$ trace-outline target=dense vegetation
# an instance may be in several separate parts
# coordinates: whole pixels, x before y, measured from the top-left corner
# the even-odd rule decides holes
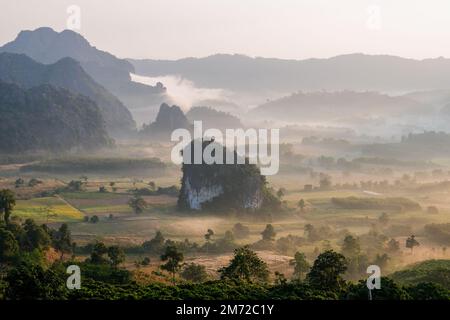
[[[437,283],[450,291],[450,260],[429,260],[427,261],[419,262],[403,270],[396,272],[391,275],[392,279],[404,285],[416,285],[424,282]]]
[[[84,173],[99,172],[101,173],[126,172],[148,170],[161,171],[165,169],[166,165],[157,158],[142,159],[124,158],[107,158],[93,157],[91,158],[62,158],[49,160],[23,166],[20,171],[27,172],[33,171],[38,172],[61,173]]]
[[[44,150],[49,151],[65,151],[73,149],[93,149],[111,145],[112,141],[107,135],[101,114],[95,103],[83,96],[75,94],[63,89],[57,89],[49,85],[45,85],[26,90],[16,85],[0,82],[0,130],[0,151],[14,153]]]
[[[365,281],[351,282],[344,279],[344,275],[352,266],[354,257],[359,255],[359,240],[349,235],[344,239],[342,254],[329,249],[319,254],[312,265],[308,264],[303,254],[297,252],[291,263],[295,271],[291,281],[277,271],[273,281],[270,274],[267,264],[248,246],[234,248],[234,255],[228,265],[218,270],[220,280],[210,281],[204,267],[193,263],[184,264],[184,254],[199,248],[194,243],[166,240],[159,231],[154,238],[141,246],[148,253],[159,254],[162,262],[159,273],[166,271],[172,284],[157,282],[143,284],[136,281],[134,273],[121,267],[127,257],[124,249],[115,245],[107,246],[101,242],[94,242],[80,249],[73,241],[71,231],[65,223],[57,229],[52,229],[28,219],[22,224],[11,221],[10,216],[15,204],[14,192],[3,189],[0,193],[0,262],[1,266],[0,289],[0,298],[9,300],[26,299],[62,300],[69,299],[103,299],[107,300],[126,299],[234,299],[238,300],[297,299],[367,299],[368,292]],[[382,278],[382,289],[372,290],[373,299],[403,300],[414,299],[450,299],[449,266],[448,260],[425,262],[392,275],[392,279]],[[70,289],[66,287],[67,274],[65,269],[70,265],[77,265],[84,276],[79,288]],[[276,234],[273,226],[268,224],[262,233],[262,241],[273,242]],[[204,249],[209,250],[215,232],[208,230]],[[77,261],[75,255],[82,250],[90,255],[82,261]],[[149,265],[149,257],[136,262],[137,266]],[[234,242],[230,231],[222,241]],[[245,233],[243,226],[236,225],[234,229]],[[54,252],[53,258],[49,259],[49,252]],[[308,227],[309,233],[314,229]],[[216,245],[223,242],[215,241]]]
[[[203,127],[204,129],[209,128],[227,129],[238,128],[242,128],[243,126],[240,120],[236,117],[228,113],[216,110],[212,108],[208,107],[192,107],[186,114],[186,116],[191,122],[196,121],[202,121]]]
[[[97,105],[109,133],[114,135],[118,133],[130,132],[135,129],[135,123],[130,112],[117,98],[91,78],[80,65],[79,62],[66,56],[60,60],[52,64],[46,65],[36,62],[24,54],[0,53],[0,80],[5,82],[14,83],[22,87],[27,89],[46,84],[61,88],[68,90],[75,94],[79,94],[89,98]],[[49,116],[51,111],[46,111]]]
[[[408,210],[420,210],[421,208],[419,204],[411,200],[404,198],[385,198],[381,199],[375,198],[366,198],[349,197],[345,198],[331,198],[332,203],[341,208],[346,209],[368,209],[391,210],[395,210],[399,211]]]

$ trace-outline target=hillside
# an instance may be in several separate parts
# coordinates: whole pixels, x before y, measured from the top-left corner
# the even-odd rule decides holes
[[[107,130],[113,135],[132,132],[135,128],[135,123],[128,109],[114,96],[90,77],[83,69],[78,62],[70,58],[64,58],[52,64],[46,65],[37,62],[23,54],[0,53],[0,80],[6,82],[15,83],[27,88],[46,84],[67,89],[75,93],[81,94],[90,98],[97,104],[105,121]]]
[[[413,159],[417,161],[422,160],[431,160],[435,157],[447,157],[450,153],[450,134],[443,132],[427,131],[422,133],[412,134],[411,133],[406,136],[403,136],[400,142],[396,143],[379,143],[356,146],[363,156],[375,157],[394,158],[398,159],[409,160]]]
[[[424,110],[424,106],[417,102],[407,98],[401,97],[394,97],[374,92],[337,91],[339,92],[318,92],[306,93],[300,92],[272,101],[265,103],[250,111],[251,115],[263,118],[269,117],[276,120],[293,121],[321,121],[341,119],[347,117],[357,118],[369,115],[372,117],[376,116],[399,115],[406,111],[410,114],[419,113]]]
[[[28,30],[20,32],[14,41],[9,42],[0,48],[0,52],[22,53],[41,63],[48,64],[52,64],[65,57],[70,57],[80,62],[81,66],[92,78],[114,94],[129,107],[142,106],[148,106],[149,102],[161,102],[166,90],[161,86],[150,86],[137,83],[131,81],[130,73],[134,73],[134,67],[127,60],[120,59],[109,53],[98,49],[90,44],[84,37],[77,33],[69,30],[65,30],[61,32],[57,32],[50,28],[46,27],[42,27],[32,31]]]
[[[389,275],[389,277],[398,282],[404,285],[415,285],[422,282],[431,282],[439,284],[445,288],[450,289],[450,260],[428,260],[426,261],[420,262],[413,265],[402,270]]]
[[[0,137],[0,152],[19,153],[45,150],[57,152],[75,149],[95,149],[109,145],[113,142],[107,135],[101,114],[95,103],[88,98],[63,89],[58,89],[48,85],[43,85],[26,90],[14,84],[0,82]]]
[[[212,108],[208,107],[193,107],[186,113],[186,117],[192,122],[196,120],[203,122],[203,128],[216,128],[220,129],[235,128],[242,128],[243,126],[240,120],[235,116],[229,113],[216,110]]]

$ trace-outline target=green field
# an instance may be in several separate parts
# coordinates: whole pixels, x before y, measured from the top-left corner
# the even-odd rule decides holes
[[[72,206],[62,199],[57,197],[47,197],[43,198],[37,198],[29,200],[18,200],[12,216],[17,218],[24,219],[30,218],[40,222],[70,222],[82,220],[84,215],[76,208]]]

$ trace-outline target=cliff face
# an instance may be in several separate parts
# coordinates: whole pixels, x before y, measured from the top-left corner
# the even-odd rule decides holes
[[[182,169],[183,174],[182,181],[182,185],[178,201],[178,208],[181,210],[199,210],[222,211],[230,209],[255,211],[261,209],[264,204],[267,191],[265,177],[261,175],[258,166],[251,164],[190,164],[184,163]],[[212,142],[203,142],[203,148],[207,145]],[[224,155],[227,153],[223,146],[219,145],[224,151]]]

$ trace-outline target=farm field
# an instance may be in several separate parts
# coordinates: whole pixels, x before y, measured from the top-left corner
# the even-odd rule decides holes
[[[398,171],[397,177],[383,178],[386,188],[363,183],[379,180],[377,176],[369,173],[355,173],[344,175],[338,171],[328,171],[327,176],[331,183],[326,187],[320,187],[320,176],[290,172],[267,177],[268,184],[272,193],[280,200],[281,208],[255,214],[234,211],[216,212],[206,210],[184,212],[177,209],[178,193],[165,193],[168,187],[180,188],[181,168],[168,166],[165,174],[156,173],[151,170],[128,176],[121,172],[62,173],[21,171],[22,165],[10,165],[0,168],[0,189],[9,189],[15,192],[17,199],[11,218],[19,223],[29,219],[57,230],[64,222],[69,227],[73,241],[78,245],[75,260],[84,261],[90,257],[89,246],[100,242],[108,246],[117,245],[125,250],[126,256],[123,267],[131,271],[143,282],[157,281],[171,283],[162,270],[161,252],[155,252],[145,249],[145,245],[161,233],[165,241],[193,245],[195,249],[185,249],[183,263],[203,265],[210,277],[216,280],[219,276],[218,270],[226,265],[232,257],[234,248],[248,245],[262,259],[266,262],[273,281],[275,271],[290,279],[293,273],[292,260],[296,252],[302,252],[310,265],[322,251],[331,250],[342,252],[345,239],[350,235],[359,241],[358,254],[367,259],[366,263],[384,263],[383,272],[387,274],[398,271],[414,263],[431,259],[450,259],[449,250],[445,250],[445,244],[432,238],[424,227],[431,225],[444,226],[450,222],[450,188],[438,178],[429,175],[424,181],[402,180],[405,175],[413,176],[409,171]],[[146,204],[140,212],[136,212],[129,202],[137,196]],[[275,234],[271,241],[263,241],[262,232],[271,224]],[[404,245],[412,234],[420,245],[412,250]],[[235,236],[235,227],[238,223],[248,230],[244,237]],[[355,271],[347,277],[353,280],[365,274],[365,270]],[[388,244],[393,241],[398,244],[398,251],[389,251]],[[138,147],[123,147],[137,156]],[[151,261],[146,267],[138,263],[147,257]],[[158,147],[152,146],[152,152],[144,156],[155,156]],[[38,179],[38,184],[29,186],[32,179]],[[205,236],[209,231],[214,233],[208,241]],[[377,261],[383,254],[387,255],[384,261]],[[311,190],[305,191],[305,185],[310,185]],[[225,241],[231,231],[232,239]],[[18,178],[24,181],[17,186]],[[304,205],[299,207],[300,199]],[[211,245],[218,247],[210,250]]]

